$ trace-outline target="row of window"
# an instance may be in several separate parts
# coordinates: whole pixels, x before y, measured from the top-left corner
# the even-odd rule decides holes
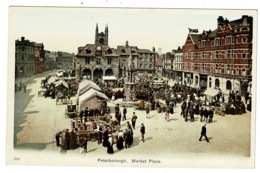
[[[34,72],[34,66],[30,66],[26,67],[26,69],[23,68],[25,67],[20,67],[19,73],[23,75],[25,74],[25,71],[23,70],[26,70],[27,73],[32,72]],[[17,71],[16,71],[17,73],[19,72]]]
[[[207,40],[202,40],[201,43],[201,47],[205,47],[220,46],[235,44],[242,44],[240,43],[244,44],[248,43],[248,37],[236,37],[236,38],[232,36],[229,36],[224,39],[224,40],[220,38],[215,38],[213,42],[213,40],[205,41]]]
[[[175,56],[174,61],[177,62],[181,62],[182,61],[182,57],[180,56]]]
[[[34,56],[30,56],[18,55],[16,53],[16,62],[19,58],[20,59],[23,61],[26,59],[27,56],[27,61],[34,61]]]
[[[209,58],[207,57],[214,58],[222,58],[224,54],[225,58],[251,58],[250,53],[234,53],[234,50],[226,50],[225,52],[221,51],[207,52],[203,51],[203,52],[190,53],[190,52],[186,54],[186,56],[188,59],[195,58],[195,59],[200,57],[204,59]]]
[[[140,66],[141,70],[142,68],[147,69],[148,67],[148,65],[149,65],[149,68],[152,68],[153,67],[152,64],[145,64],[140,64],[139,68]]]
[[[210,72],[220,73],[233,74],[242,75],[246,75],[246,70],[244,69],[242,69],[242,72],[240,69],[236,69],[236,73],[235,74],[234,67],[233,65],[226,65],[225,69],[220,66],[222,65],[216,64],[215,67],[215,72],[213,69],[214,67],[212,67],[210,68]],[[192,70],[199,71],[197,70],[201,69],[201,71],[206,71],[206,66],[207,68],[206,64],[199,64],[201,65],[195,64],[193,68],[194,69]],[[191,70],[192,69],[191,65],[188,65],[187,68],[189,70]],[[223,70],[227,69],[226,70],[226,71]]]
[[[101,61],[102,58],[101,57],[97,57],[96,60],[96,65],[101,65],[102,63],[102,59]],[[112,58],[107,58],[107,64],[110,65],[112,64]],[[85,64],[90,64],[90,58],[85,58]]]
[[[148,61],[148,58],[143,58],[145,59],[141,58],[140,57],[140,61]],[[153,58],[151,58],[150,57],[149,62],[153,62]]]
[[[25,53],[34,53],[34,47],[30,47],[24,46],[20,47],[22,46],[18,46],[16,49],[17,52],[21,51]]]

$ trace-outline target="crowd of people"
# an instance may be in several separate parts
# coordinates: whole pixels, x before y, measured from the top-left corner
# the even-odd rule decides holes
[[[170,123],[170,116],[176,112],[174,110],[178,103],[181,107],[181,112],[178,114],[183,117],[184,121],[195,122],[195,115],[200,115],[199,122],[211,123],[214,122],[214,113],[216,108],[221,103],[225,105],[225,114],[242,114],[247,111],[241,96],[238,92],[230,91],[230,92],[226,101],[224,95],[221,91],[210,100],[202,93],[205,91],[200,88],[194,88],[185,84],[176,84],[172,87],[168,85],[163,85],[163,91],[159,88],[153,88],[149,82],[136,85],[144,87],[144,91],[148,91],[140,98],[145,102],[144,109],[147,119],[151,119],[151,111],[156,110],[159,114],[161,111],[165,112],[165,121]],[[134,111],[130,122],[122,123],[126,121],[127,109],[124,105],[120,108],[119,104],[116,104],[114,108],[115,113],[114,116],[115,120],[114,121],[111,115],[111,111],[109,107],[99,110],[86,107],[79,114],[80,119],[79,123],[84,124],[91,118],[92,130],[96,131],[98,144],[102,144],[102,146],[107,148],[107,153],[113,154],[115,147],[119,150],[130,148],[133,144],[133,136],[137,120],[138,122],[138,116]],[[76,130],[75,127],[70,133],[67,129],[62,132],[57,133],[58,138],[59,137],[63,136],[64,141],[62,143],[65,149],[75,149],[74,144],[76,143],[82,148],[84,152],[87,152],[87,145],[88,141],[94,139],[96,135],[89,136],[89,134],[78,136],[78,140],[74,138],[81,128]],[[247,110],[251,111],[251,94],[246,93],[245,98],[247,106]],[[141,141],[145,141],[144,135],[145,133],[145,127],[143,123],[141,123],[140,133],[141,135]],[[109,115],[106,118],[105,123],[101,124],[96,122],[95,120],[105,115]],[[203,136],[208,140],[206,134],[206,125],[204,125],[202,129],[200,141]],[[83,125],[83,130],[87,130],[86,129]],[[126,128],[122,127],[126,124]],[[137,92],[140,91],[137,87]],[[163,100],[166,103],[162,103]]]

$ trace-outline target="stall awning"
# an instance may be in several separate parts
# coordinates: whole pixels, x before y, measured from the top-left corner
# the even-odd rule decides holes
[[[85,80],[82,80],[79,84],[78,94],[81,95],[85,92],[92,88],[98,91],[101,91],[101,89],[98,85],[93,82],[94,81],[83,79]]]
[[[104,100],[109,100],[109,98],[103,93],[92,88],[90,89],[81,95],[79,97],[79,104],[80,106],[95,96],[102,98]]]
[[[105,81],[109,80],[109,81],[113,80],[117,80],[118,79],[114,76],[104,76],[102,77],[103,81]]]
[[[204,93],[206,95],[212,96],[212,97],[217,95],[220,91],[220,90],[212,88],[207,88]]]

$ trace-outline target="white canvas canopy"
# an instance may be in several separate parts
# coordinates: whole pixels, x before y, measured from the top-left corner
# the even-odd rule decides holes
[[[104,76],[102,77],[103,81],[113,81],[118,79],[114,76]]]
[[[80,109],[81,111],[84,107],[99,108],[100,108],[102,104],[102,100],[103,101],[109,100],[107,96],[103,93],[92,88],[91,88],[85,92],[81,95],[79,97],[79,103],[78,101]]]
[[[94,81],[88,80],[84,79],[86,80],[82,80],[79,84],[78,95],[81,95],[87,91],[92,88],[98,91],[101,91],[100,87],[93,82]]]
[[[212,88],[207,88],[205,92],[203,93],[206,95],[207,99],[211,101],[212,99],[213,101],[213,97],[217,95],[220,91],[220,90]]]
[[[61,85],[62,85],[67,88],[68,88],[68,83],[67,82],[63,80],[60,80],[54,83],[55,85],[55,87],[57,87]]]

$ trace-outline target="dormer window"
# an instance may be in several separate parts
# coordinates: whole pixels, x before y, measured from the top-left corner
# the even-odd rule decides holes
[[[107,52],[107,54],[112,54],[112,50],[110,49],[108,49]]]
[[[201,42],[201,47],[206,47],[206,42],[207,41],[203,40]]]
[[[214,41],[214,45],[216,46],[220,46],[221,45],[221,41],[220,38],[216,38]]]
[[[86,48],[86,52],[85,50],[86,54],[90,54],[91,52],[91,50],[87,49]]]
[[[124,53],[125,53],[125,49],[122,49],[121,52]]]

